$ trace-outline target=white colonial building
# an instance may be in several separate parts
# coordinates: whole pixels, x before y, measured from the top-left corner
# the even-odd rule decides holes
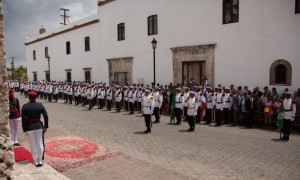
[[[142,83],[147,84],[154,81],[154,54],[151,42],[155,38],[157,42],[157,46],[155,50],[155,72],[156,82],[163,84],[189,82],[192,78],[200,82],[206,79],[211,85],[221,84],[227,86],[231,84],[254,87],[255,86],[274,86],[280,89],[287,87],[291,89],[300,88],[300,83],[297,79],[300,75],[300,0],[157,0],[107,0],[98,3],[98,13],[92,16],[59,28],[52,32],[47,32],[26,41],[28,74],[29,80],[45,80],[49,70],[47,52],[50,57],[50,64],[51,80],[63,81],[67,80],[103,82],[114,80],[122,84],[126,82],[130,83]]]

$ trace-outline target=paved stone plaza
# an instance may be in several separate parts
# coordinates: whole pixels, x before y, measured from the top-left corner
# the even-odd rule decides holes
[[[261,179],[300,179],[300,136],[292,134],[289,142],[284,142],[279,140],[279,134],[274,131],[269,131],[257,129],[245,129],[241,127],[233,127],[227,126],[217,127],[202,125],[197,125],[195,132],[190,133],[186,131],[188,128],[188,124],[184,123],[179,126],[169,125],[169,117],[162,116],[161,124],[153,124],[152,134],[144,134],[145,127],[144,118],[137,114],[129,115],[124,112],[118,113],[95,109],[89,111],[84,107],[65,104],[61,101],[57,103],[49,103],[42,100],[37,100],[43,102],[49,114],[49,129],[46,135],[46,139],[52,137],[64,135],[74,135],[122,153],[118,156],[114,157],[70,171],[63,173],[68,179],[166,179]],[[21,144],[27,140],[20,128],[20,138]],[[22,106],[27,100],[22,96],[18,96]]]

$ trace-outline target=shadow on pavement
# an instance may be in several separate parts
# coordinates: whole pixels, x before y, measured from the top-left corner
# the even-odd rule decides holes
[[[179,132],[184,132],[189,133],[193,131],[183,130],[179,130]]]
[[[134,132],[134,134],[143,135],[145,135],[144,131],[136,131],[138,132]]]
[[[271,139],[272,141],[277,142],[289,142],[287,141],[282,139],[276,138]]]

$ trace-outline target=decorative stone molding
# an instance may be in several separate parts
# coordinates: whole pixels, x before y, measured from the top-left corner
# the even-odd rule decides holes
[[[184,62],[191,62],[204,61],[205,63],[205,71],[204,73],[209,82],[209,84],[213,87],[214,87],[215,81],[215,62],[214,57],[215,59],[215,48],[216,44],[204,44],[206,45],[189,46],[183,47],[179,47],[171,48],[171,49],[173,53],[173,84],[182,83],[182,75],[183,77],[182,64]]]
[[[283,59],[280,59],[275,61],[271,64],[270,71],[270,85],[278,85],[291,86],[292,74],[292,68],[291,64],[287,61]],[[286,76],[287,80],[286,78],[286,84],[276,84],[275,80],[276,68],[278,65],[282,65],[286,67],[287,72]]]
[[[132,84],[133,76],[132,70],[133,66],[133,57],[125,57],[121,58],[117,58],[107,59],[108,63],[109,73],[109,79],[110,81],[114,81],[114,75],[115,73],[119,73],[126,72],[127,74],[127,82],[128,84]]]
[[[84,71],[91,71],[93,69],[91,68],[83,68]]]
[[[65,69],[66,72],[71,72],[73,70],[71,69]]]

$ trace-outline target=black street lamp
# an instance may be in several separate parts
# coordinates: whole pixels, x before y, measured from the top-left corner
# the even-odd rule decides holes
[[[51,79],[50,76],[51,78],[50,73],[50,57],[51,56],[47,55],[48,63],[48,70],[49,80],[50,83]]]
[[[153,53],[153,58],[154,72],[154,84],[156,84],[155,71],[155,52],[157,45],[157,41],[154,39],[156,38],[154,38],[151,43],[152,43]]]

